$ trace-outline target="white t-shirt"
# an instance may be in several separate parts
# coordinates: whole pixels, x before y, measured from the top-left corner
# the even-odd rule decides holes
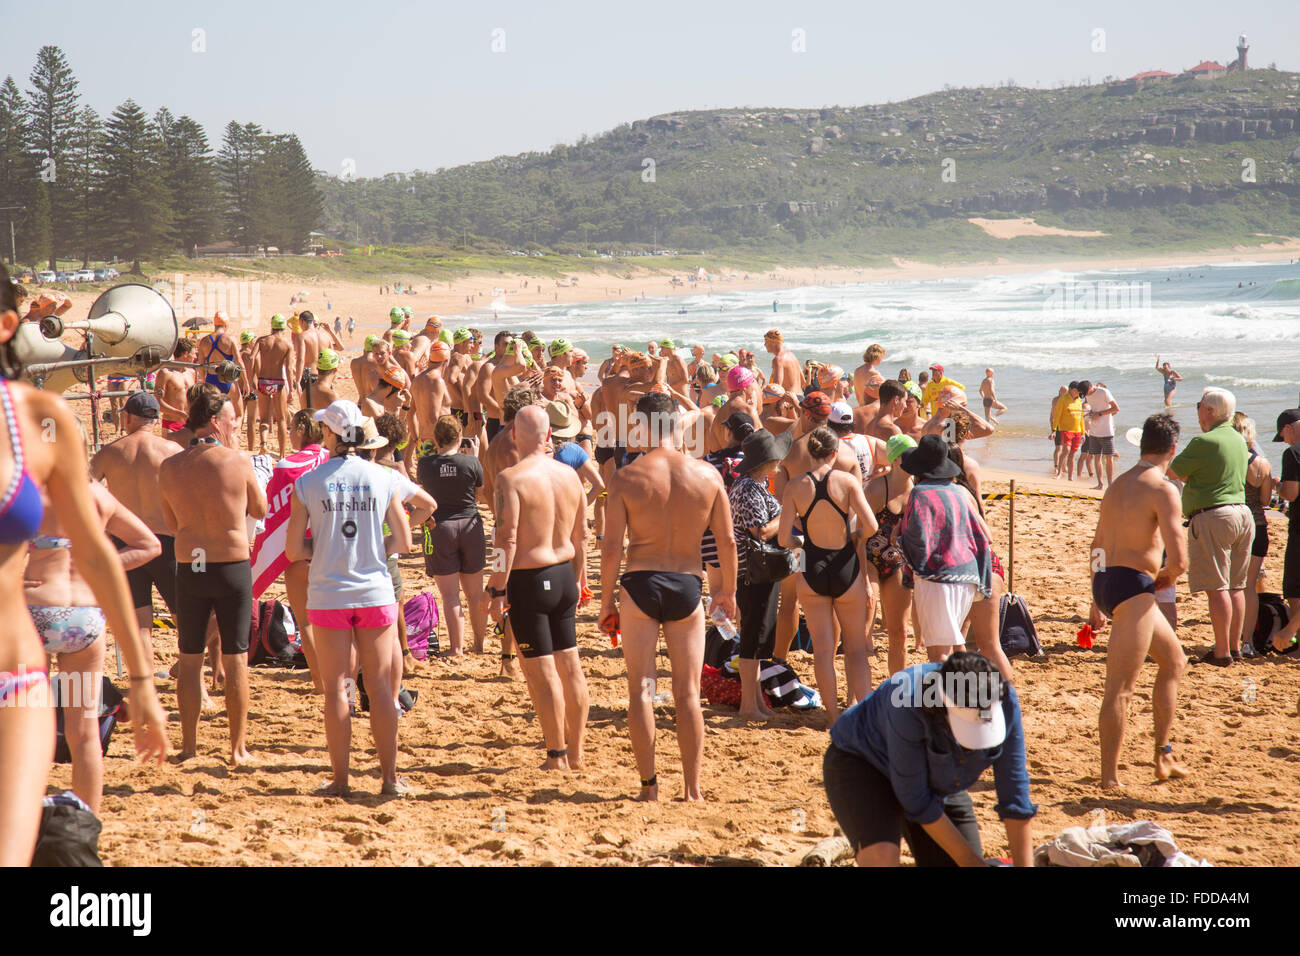
[[[1115,433],[1114,414],[1087,418],[1087,434],[1096,437],[1113,437]],[[1089,396],[1086,402],[1087,410],[1100,411],[1108,408],[1113,400],[1111,393],[1105,387],[1097,387]]]

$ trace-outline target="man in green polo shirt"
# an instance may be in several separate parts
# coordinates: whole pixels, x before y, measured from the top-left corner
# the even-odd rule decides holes
[[[1250,455],[1241,435],[1230,426],[1236,406],[1232,392],[1207,387],[1196,407],[1201,431],[1171,463],[1169,473],[1183,482],[1182,509],[1188,521],[1189,568],[1188,581],[1190,593],[1206,592],[1216,645],[1200,661],[1224,667],[1241,658],[1240,640],[1245,610],[1245,592],[1251,548],[1255,532],[1253,519],[1245,500],[1245,479]]]

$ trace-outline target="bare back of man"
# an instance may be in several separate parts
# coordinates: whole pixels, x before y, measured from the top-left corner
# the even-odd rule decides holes
[[[413,438],[420,439],[432,439],[434,432],[434,427],[439,418],[449,413],[452,407],[450,391],[444,378],[445,362],[431,366],[413,379],[411,390],[416,432]]]
[[[338,390],[337,373],[336,369],[323,372],[319,372],[318,377],[310,386],[310,407],[317,409],[327,408],[334,401],[340,397]]]
[[[1152,695],[1155,775],[1160,780],[1187,774],[1174,758],[1169,740],[1177,701],[1177,689],[1187,658],[1170,624],[1158,608],[1154,590],[1172,584],[1187,567],[1187,545],[1181,522],[1181,500],[1173,485],[1165,479],[1165,469],[1173,456],[1172,441],[1168,454],[1149,455],[1114,481],[1103,498],[1092,549],[1094,598],[1099,608],[1112,618],[1112,631],[1107,650],[1107,675],[1100,719],[1103,788],[1119,787],[1118,767],[1129,706],[1144,659],[1150,654],[1158,668]],[[1161,569],[1161,547],[1169,553],[1165,568]]]
[[[602,602],[600,621],[615,616],[622,630],[629,691],[629,720],[633,749],[641,783],[640,800],[658,800],[655,749],[654,699],[656,690],[656,653],[661,627],[668,648],[686,801],[701,800],[700,775],[703,753],[704,722],[699,706],[699,679],[703,663],[704,611],[701,601],[700,539],[709,527],[717,540],[723,578],[734,590],[736,555],[729,503],[718,470],[679,451],[672,442],[663,442],[618,472],[609,488],[602,562]],[[628,543],[626,571],[619,580],[628,600],[620,606],[614,599],[615,580],[622,560],[625,531]],[[713,595],[714,601],[730,617],[736,617],[733,590]]]
[[[188,401],[185,395],[195,382],[196,370],[161,367],[155,377],[155,396],[159,402],[163,426],[166,431],[177,431],[184,422],[188,412]],[[193,359],[193,355],[187,355],[183,360]]]
[[[317,364],[321,348],[343,349],[342,342],[328,327],[311,322],[306,324],[299,338],[296,346],[295,377],[304,396],[308,395],[310,387],[318,376]]]
[[[495,482],[494,509],[499,516],[498,546],[504,550],[504,568],[494,573],[489,583],[490,607],[494,618],[499,620],[507,603],[529,690],[546,741],[547,757],[543,770],[580,769],[589,701],[576,642],[575,615],[580,598],[578,581],[585,558],[586,523],[585,496],[576,471],[552,459],[544,448],[550,426],[545,412],[532,405],[521,410],[515,420],[515,440],[523,456],[518,463],[500,472]]]

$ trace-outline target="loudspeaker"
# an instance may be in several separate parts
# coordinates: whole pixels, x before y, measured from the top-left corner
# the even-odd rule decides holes
[[[22,324],[14,338],[15,353],[26,369],[26,377],[48,390],[62,392],[78,383],[86,384],[90,379],[89,366],[75,364],[52,368],[42,366],[84,362],[89,359],[113,358],[121,360],[94,365],[95,373],[100,379],[109,374],[137,375],[148,372],[172,356],[179,334],[178,325],[174,310],[166,298],[148,286],[140,284],[122,284],[107,290],[94,301],[85,320],[69,322],[57,316]],[[91,348],[74,348],[63,343],[61,338],[66,331],[92,332]]]

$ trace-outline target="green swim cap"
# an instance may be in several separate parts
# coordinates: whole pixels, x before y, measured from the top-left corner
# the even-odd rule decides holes
[[[556,357],[572,350],[572,346],[565,338],[557,338],[551,342],[548,350],[551,357]]]
[[[240,340],[241,344],[246,344],[254,339],[253,331],[245,330],[240,332]]]
[[[405,318],[409,319],[413,317],[413,309],[410,307],[401,307],[401,310]]]
[[[714,407],[721,407],[727,403],[727,396],[723,395],[719,395],[714,397],[711,403]]]
[[[339,364],[339,358],[337,352],[323,347],[318,354],[317,367],[317,371],[330,371],[338,368]]]
[[[281,314],[277,313],[271,316],[270,324],[271,330],[284,330],[287,326],[287,319]]]
[[[739,362],[738,356],[730,352],[721,356],[721,362],[724,368],[731,368],[737,366]]]
[[[392,331],[391,336],[394,344],[408,344],[411,338],[411,333],[405,330],[399,329]]]
[[[905,391],[919,402],[922,401],[922,391],[917,383],[909,380],[903,384]]]
[[[405,320],[406,315],[403,309],[395,306],[390,309],[389,317],[392,324],[397,324]]]
[[[904,453],[917,447],[917,442],[908,435],[898,434],[891,437],[886,444],[886,448],[888,460],[892,464]]]
[[[454,344],[454,340],[452,331],[448,329],[444,328],[440,330],[437,340],[443,342],[449,346],[450,349]]]
[[[661,348],[676,348],[676,345],[673,339],[669,338],[665,338],[658,343]]]
[[[379,336],[372,333],[367,335],[364,341],[363,351],[369,353],[372,349],[376,342],[382,341]]]
[[[459,343],[472,340],[473,336],[468,328],[463,326],[457,328],[452,335],[453,344],[459,344]]]

